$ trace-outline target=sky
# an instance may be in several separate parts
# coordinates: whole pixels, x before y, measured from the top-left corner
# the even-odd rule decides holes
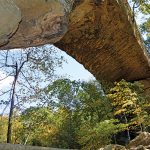
[[[65,52],[64,52],[59,49],[56,50],[59,52],[63,57],[64,55],[64,57],[67,62],[64,62],[62,66],[63,67],[57,70],[58,74],[63,75],[71,79],[72,80],[82,80],[87,81],[93,79],[95,79],[93,75],[87,70],[86,70],[82,64],[78,63],[75,59],[70,56]]]
[[[64,52],[57,48],[57,52],[64,57],[65,61],[64,63],[63,61],[62,68],[58,68],[56,71],[57,74],[66,78],[70,78],[72,80],[82,80],[87,81],[93,79],[95,79],[93,75],[87,70],[84,67],[84,66],[79,63],[73,58]],[[12,81],[13,81],[13,77],[9,77],[4,80],[1,81],[1,79],[5,78],[6,76],[4,72],[0,70],[0,89],[7,88]]]
[[[13,81],[13,77],[12,76],[8,77],[5,79],[4,78],[6,77],[6,74],[2,71],[0,71],[0,90],[8,86],[9,86],[9,84]],[[2,80],[3,78],[4,80]]]
[[[87,70],[84,67],[84,66],[79,63],[73,58],[64,52],[57,48],[56,50],[59,55],[63,56],[65,60],[62,65],[62,68],[57,68],[55,73],[59,76],[59,75],[65,78],[68,78],[72,80],[79,80],[86,81],[90,80],[95,79],[93,75]],[[8,77],[5,80],[6,75],[4,71],[0,70],[0,91],[3,90],[8,91],[6,90],[10,89],[11,83],[12,83],[14,78],[12,76]],[[0,105],[0,115],[3,112],[4,106],[5,105]],[[1,99],[8,99],[8,95],[3,96],[5,97],[1,97]],[[7,113],[10,111],[7,109],[6,108],[5,113]],[[16,50],[16,54],[17,52],[19,50]]]

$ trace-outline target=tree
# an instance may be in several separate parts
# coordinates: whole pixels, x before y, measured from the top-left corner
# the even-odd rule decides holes
[[[69,108],[67,109],[71,110],[75,109],[79,104],[79,101],[77,97],[78,92],[81,85],[81,82],[79,81],[72,81],[69,79],[57,79],[59,80],[55,80],[52,84],[49,84],[44,90],[44,95],[46,95],[47,96],[43,97],[41,105],[44,104],[50,105],[54,107],[56,109],[60,107]]]
[[[71,128],[69,123],[73,124],[70,119],[70,111],[69,109],[60,107],[57,111],[53,111],[50,107],[33,107],[26,109],[16,120],[15,118],[15,123],[20,122],[19,128],[16,128],[16,126],[14,126],[13,132],[17,131],[14,137],[14,142],[18,141],[16,142],[23,144],[28,144],[33,145],[44,146],[66,148],[74,147],[76,143],[73,141],[72,137],[74,129],[73,127]]]
[[[144,103],[143,99],[140,99],[139,95],[138,97],[138,94],[134,88],[137,87],[132,83],[127,82],[124,80],[119,81],[121,82],[115,82],[115,86],[114,87],[110,89],[110,93],[107,95],[108,97],[112,102],[113,109],[114,115],[115,116],[121,121],[119,122],[125,123],[127,126],[127,132],[128,140],[129,142],[131,138],[130,135],[130,128],[135,128],[135,126],[140,126],[140,130],[143,131],[142,123],[144,123],[144,121],[146,113],[142,108],[142,106]]]
[[[16,111],[14,114],[13,124],[15,124],[13,127],[12,142],[17,143],[33,145],[55,147],[60,148],[87,149],[91,150],[99,148],[111,143],[117,143],[116,137],[123,132],[128,131],[128,141],[129,139],[131,129],[133,132],[139,131],[139,127],[143,127],[144,123],[147,114],[142,106],[146,104],[141,94],[141,88],[138,83],[129,83],[124,80],[115,83],[115,86],[109,90],[109,94],[106,96],[103,92],[100,84],[96,81],[92,81],[86,82],[82,81],[72,81],[68,79],[58,79],[44,88],[43,93],[45,92],[46,98],[35,107],[31,107],[25,110],[20,114]],[[136,127],[136,131],[134,130]]]
[[[123,124],[118,124],[118,121],[113,119],[109,119],[111,120],[106,120],[98,122],[96,122],[94,126],[90,126],[92,125],[87,122],[82,126],[81,127],[78,134],[79,139],[79,143],[82,145],[82,149],[85,150],[89,150],[98,149],[98,148],[106,146],[106,145],[111,143],[112,135],[113,135],[119,132],[124,130],[126,126]]]
[[[12,128],[12,122],[14,107],[15,103],[16,87],[19,76],[19,73],[20,75],[23,67],[24,67],[25,63],[27,63],[29,59],[30,52],[27,53],[25,58],[21,57],[22,60],[20,61],[19,59],[19,63],[13,59],[8,57],[10,57],[9,55],[9,51],[5,51],[7,52],[4,52],[5,56],[3,56],[4,64],[2,63],[4,66],[1,67],[10,68],[11,72],[7,75],[6,76],[6,77],[11,76],[13,76],[14,77],[11,87],[10,91],[9,89],[10,95],[10,100],[9,98],[8,103],[10,103],[10,110],[8,120],[8,124],[7,139],[7,143],[10,143],[11,142]],[[4,93],[6,94],[5,91]],[[12,60],[9,60],[10,59]]]
[[[0,135],[0,143],[2,143],[6,141],[7,137],[7,133],[8,121],[8,117],[6,116],[0,116],[0,132],[1,130]]]
[[[101,86],[97,81],[81,82],[70,81],[69,79],[60,79],[55,81],[51,86],[50,84],[46,90],[47,95],[50,94],[51,99],[44,100],[44,104],[50,102],[51,105],[58,109],[58,111],[63,110],[68,114],[66,119],[60,131],[59,135],[62,135],[57,137],[60,141],[59,143],[66,143],[66,148],[73,148],[94,149],[109,143],[113,135],[114,134],[125,129],[125,124],[117,124],[117,120],[113,120],[112,108],[110,101],[106,97],[103,92]],[[103,132],[102,128],[105,126],[107,132]],[[103,136],[100,135],[103,133]],[[106,140],[106,143],[103,141]],[[106,139],[107,136],[107,141]]]
[[[19,127],[22,127],[18,130],[17,135],[17,137],[19,141],[19,143],[21,143],[25,145],[28,144],[32,145],[45,146],[51,146],[51,145],[53,141],[53,136],[55,136],[56,133],[54,132],[57,132],[57,127],[54,121],[55,121],[53,117],[54,117],[54,115],[50,107],[31,107],[27,109],[26,109],[18,118],[22,125]],[[50,136],[52,139],[50,140],[49,141]]]
[[[123,124],[119,124],[117,120],[114,120],[111,104],[110,102],[105,95],[100,84],[96,81],[92,81],[88,82],[83,82],[81,87],[82,87],[79,92],[78,97],[80,100],[81,105],[80,106],[80,111],[81,123],[80,127],[78,131],[78,140],[81,145],[82,145],[82,149],[97,149],[106,145],[112,142],[113,135],[125,129],[125,125]]]
[[[78,130],[80,123],[80,118],[78,115],[78,108],[80,104],[80,101],[77,96],[79,89],[81,86],[81,82],[79,81],[72,81],[68,79],[58,79],[48,86],[45,90],[46,95],[45,100],[43,97],[42,104],[43,102],[46,106],[48,105],[52,106],[54,110],[57,110],[56,117],[57,115],[59,116],[55,118],[59,118],[62,119],[62,124],[59,128],[59,132],[60,131],[57,136],[57,141],[59,142],[55,145],[60,146],[60,148],[80,148],[80,146],[77,141],[76,134],[76,130]],[[63,119],[62,117],[63,114]]]
[[[141,23],[140,28],[142,35],[143,35],[145,44],[149,52],[150,50],[150,29],[149,31],[150,27],[150,17],[149,19],[150,11],[150,5],[149,0],[132,0],[133,3],[132,6],[133,13],[135,18],[139,18],[137,17],[142,14],[145,19],[142,20],[145,20]]]
[[[111,115],[112,109],[112,108],[110,103],[104,94],[101,85],[96,81],[91,81],[87,82],[82,82],[81,87],[78,93],[78,99],[79,99],[81,104],[80,105],[80,109],[86,119],[92,123],[98,122],[112,117]],[[105,109],[106,105],[108,109]]]
[[[10,97],[6,100],[2,100],[3,103],[7,103],[5,109],[10,103],[10,108],[8,125],[7,142],[7,143],[11,143],[12,129],[12,123],[14,107],[21,110],[23,106],[23,104],[27,102],[30,98],[30,101],[34,100],[34,101],[38,99],[38,97],[40,94],[40,86],[44,86],[48,83],[49,83],[53,80],[52,76],[54,76],[54,71],[56,66],[61,66],[62,58],[62,57],[57,58],[55,50],[51,47],[46,46],[44,47],[38,48],[34,48],[26,49],[18,51],[12,50],[6,51],[2,51],[1,54],[1,69],[6,75],[5,79],[11,76],[13,77],[13,81],[9,90],[5,91],[1,90],[1,96],[5,95],[9,93]],[[6,99],[6,97],[2,97],[4,98]]]
[[[77,113],[75,110],[73,111],[68,108],[64,107],[61,107],[55,112],[54,117],[56,121],[56,125],[58,128],[59,129],[56,135],[55,134],[56,139],[53,143],[53,148],[55,145],[55,147],[71,149],[80,149],[80,145],[77,140],[76,133],[80,124],[80,120],[79,116],[78,118],[76,117]]]

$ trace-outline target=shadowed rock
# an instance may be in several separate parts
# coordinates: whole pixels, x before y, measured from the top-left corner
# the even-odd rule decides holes
[[[133,148],[132,149],[137,147],[141,145],[145,147],[150,145],[150,133],[146,132],[143,132],[138,135],[140,136],[138,136],[134,139],[131,141],[130,142],[127,147],[128,149],[131,148],[129,149]]]

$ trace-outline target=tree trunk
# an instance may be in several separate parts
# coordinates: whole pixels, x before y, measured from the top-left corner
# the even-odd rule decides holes
[[[127,132],[128,144],[130,140],[131,140],[129,128],[127,126]],[[125,123],[128,124],[128,121],[126,115],[124,113]]]
[[[13,85],[13,90],[11,100],[10,110],[9,115],[8,125],[7,136],[7,143],[11,143],[12,141],[11,142],[12,131],[12,127],[13,115],[14,107],[15,97],[16,83],[17,79],[17,75],[16,74]]]

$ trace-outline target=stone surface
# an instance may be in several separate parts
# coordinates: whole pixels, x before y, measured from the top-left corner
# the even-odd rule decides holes
[[[1,0],[0,3],[0,45],[4,45],[8,43],[9,38],[15,33],[21,20],[21,12],[20,10],[15,3],[11,0]]]
[[[58,0],[7,0],[3,0],[1,1],[0,2],[0,14],[1,18],[4,18],[4,21],[1,21],[0,24],[1,30],[7,30],[4,28],[9,28],[10,31],[7,34],[10,32],[14,31],[14,29],[9,27],[11,26],[15,26],[14,28],[16,29],[18,27],[18,30],[14,33],[14,35],[9,38],[7,43],[8,44],[1,48],[6,49],[14,48],[29,47],[38,45],[42,45],[48,43],[54,43],[60,40],[67,30],[68,19],[67,18],[67,11],[69,11],[69,5],[71,10],[71,4],[66,5],[64,0],[64,4]],[[17,25],[16,26],[16,21],[18,23],[18,16],[16,11],[15,11],[17,7],[19,8],[19,12],[21,12],[21,21],[19,25],[19,28],[17,23]],[[8,12],[4,12],[6,7],[7,7]],[[68,8],[64,9],[64,5]],[[16,18],[14,19],[11,18]]]
[[[74,0],[26,0],[10,0],[15,3],[20,10],[22,16],[21,21],[16,32],[12,32],[11,36],[5,41],[5,37],[1,38],[1,49],[20,48],[25,47],[36,46],[51,43],[55,43],[55,45],[66,52],[73,57],[79,62],[94,75],[97,79],[111,81],[119,80],[123,78],[130,81],[145,79],[150,77],[150,57],[144,46],[136,26],[135,22],[132,22],[131,11],[126,1],[118,0],[108,0],[100,1],[98,4],[96,0],[80,0],[82,1]]]
[[[142,145],[140,145],[134,148],[130,148],[130,150],[149,150]]]
[[[143,132],[138,135],[140,136],[138,136],[134,139],[131,141],[130,142],[127,147],[129,149],[130,148],[131,149],[139,147],[141,145],[145,147],[150,145],[150,133],[146,132]]]
[[[34,146],[26,146],[20,145],[6,144],[0,144],[0,150],[73,150],[71,149],[65,149],[51,148],[42,147]]]
[[[124,1],[107,0],[101,1],[100,5],[96,5],[90,0],[85,0],[73,10],[70,16],[70,19],[68,31],[62,39],[57,43],[55,45],[62,49],[72,56],[78,61],[85,66],[85,68],[95,75],[96,78],[102,80],[102,79],[111,81],[118,80],[123,78],[129,81],[144,79],[150,77],[150,57],[144,47],[135,23],[131,22],[130,11],[127,4],[121,3]],[[126,8],[128,8],[126,12]]]
[[[113,144],[108,145],[103,148],[98,149],[101,150],[149,150],[150,148],[150,133],[146,132],[141,132],[143,133],[140,133],[137,137],[130,141],[130,142],[126,147],[121,145]]]
[[[107,146],[102,150],[125,150],[127,149],[123,146],[115,144],[114,145],[112,144]]]

